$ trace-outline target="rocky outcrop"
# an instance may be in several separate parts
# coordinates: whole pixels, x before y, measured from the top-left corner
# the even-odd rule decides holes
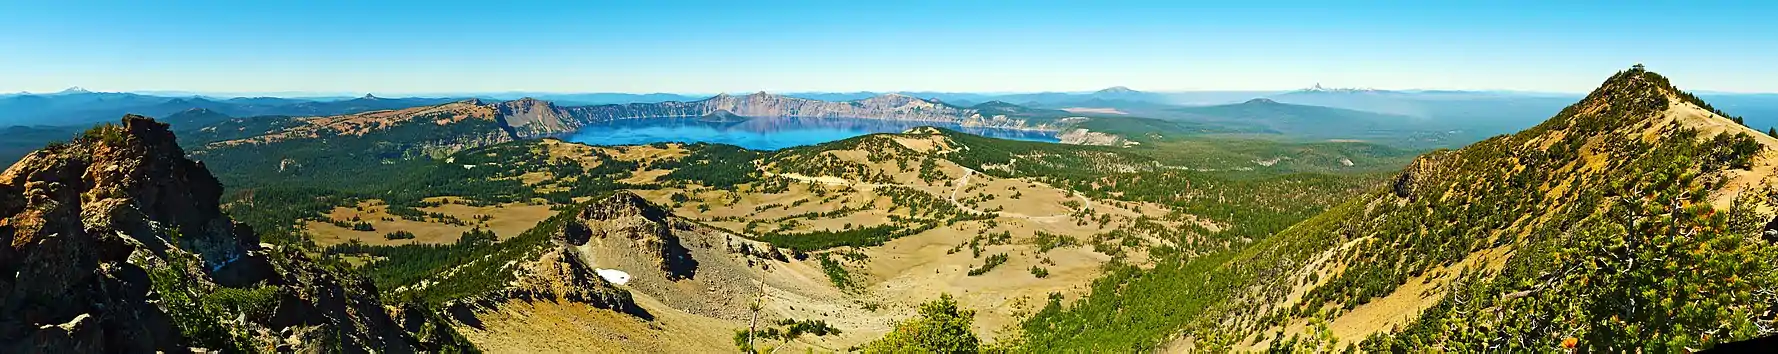
[[[569,113],[550,102],[527,97],[521,99],[490,104],[486,105],[495,110],[508,126],[512,127],[516,132],[565,132],[574,130],[580,126],[574,119],[568,117]]]
[[[520,265],[514,272],[516,276],[505,288],[472,297],[450,301],[445,306],[454,321],[479,328],[478,314],[497,310],[501,305],[516,301],[535,302],[541,301],[578,303],[632,315],[645,320],[653,320],[653,315],[634,302],[629,291],[618,288],[598,275],[595,268],[591,267],[570,245],[558,242],[542,253],[537,260]]]
[[[164,125],[136,117],[125,117],[123,126],[100,126],[71,144],[56,145],[33,153],[0,174],[0,232],[8,247],[0,248],[0,352],[74,352],[182,350],[181,337],[168,314],[153,304],[148,266],[164,265],[155,260],[185,245],[207,266],[218,268],[240,258],[247,252],[226,219],[221,218],[214,203],[220,188],[201,165],[184,159]]]
[[[170,244],[199,255],[208,268],[218,268],[243,255],[245,246],[258,244],[252,235],[237,235],[235,226],[223,216],[217,203],[223,189],[203,164],[186,159],[167,126],[144,118],[132,116],[124,118],[122,126],[109,125],[96,128],[74,143],[55,146],[33,153],[0,174],[0,183],[20,189],[25,203],[37,207],[12,219],[17,227],[13,241],[14,246],[29,244],[34,240],[94,231],[114,231],[139,240],[152,247]],[[117,226],[117,229],[96,229],[95,226]]]
[[[615,197],[590,206],[562,225],[536,260],[521,263],[513,271],[515,278],[503,288],[483,294],[446,303],[446,308],[456,322],[480,328],[478,315],[497,310],[503,305],[516,301],[535,302],[539,301],[580,303],[628,314],[647,320],[654,316],[634,302],[629,291],[618,287],[601,277],[580,249],[595,241],[610,238],[641,244],[656,245],[639,252],[652,258],[662,245],[678,241],[662,222],[668,220],[665,210],[628,204],[634,200]],[[614,198],[623,202],[611,203]]]
[[[1060,142],[1064,144],[1105,146],[1121,146],[1131,143],[1120,136],[1099,132],[1095,132],[1084,129],[1071,129],[1057,136]]]
[[[298,350],[326,345],[353,351],[412,352],[415,340],[395,326],[383,310],[375,289],[365,280],[332,274],[296,252],[286,255],[260,245],[253,230],[230,221],[217,204],[223,189],[202,163],[188,160],[165,124],[137,116],[125,116],[121,125],[99,126],[67,144],[54,145],[34,153],[0,174],[0,236],[8,247],[0,247],[0,352],[184,352],[193,347],[228,350],[247,347]],[[240,310],[260,305],[267,305],[264,312]]]
[[[690,229],[690,225],[683,221],[671,218],[667,211],[636,195],[628,192],[619,192],[612,196],[588,206],[571,224],[583,224],[590,238],[621,238],[635,243],[640,250],[651,257],[657,257],[659,269],[666,273],[667,279],[687,279],[696,275],[698,263],[673,231]],[[576,226],[570,226],[564,230],[574,230]]]
[[[1426,186],[1434,183],[1440,172],[1440,162],[1442,158],[1449,155],[1449,151],[1440,151],[1427,154],[1417,158],[1391,181],[1390,190],[1396,197],[1411,200],[1417,199],[1428,191],[1423,190]]]
[[[506,297],[531,301],[546,300],[573,301],[620,312],[636,314],[646,313],[632,300],[629,292],[617,288],[597,275],[594,269],[568,247],[555,247],[541,256],[539,260],[521,267],[519,273],[525,275],[516,279],[511,287],[504,292]]]

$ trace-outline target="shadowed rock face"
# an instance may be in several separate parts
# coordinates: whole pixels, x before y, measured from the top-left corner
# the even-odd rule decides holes
[[[1433,184],[1440,174],[1447,172],[1440,169],[1440,161],[1445,154],[1434,152],[1416,159],[1399,174],[1391,183],[1390,190],[1396,197],[1411,200],[1418,198],[1427,191],[1420,190],[1424,185]]]
[[[0,174],[0,234],[8,247],[0,248],[0,344],[0,351],[85,352],[174,350],[180,348],[180,335],[162,309],[150,303],[152,283],[144,266],[165,266],[153,261],[186,246],[209,266],[220,266],[247,253],[229,220],[221,217],[215,202],[221,187],[200,164],[185,160],[166,125],[133,116],[124,118],[123,125],[98,128],[72,143],[37,151]],[[130,262],[131,255],[144,252],[148,262]]]
[[[186,159],[166,125],[138,116],[128,116],[122,126],[100,127],[74,143],[42,150],[28,156],[0,175],[0,185],[10,186],[24,197],[23,204],[31,206],[31,211],[13,216],[13,224],[21,226],[12,238],[15,246],[26,245],[36,238],[111,231],[126,234],[159,251],[165,242],[148,242],[150,238],[168,241],[185,250],[198,254],[208,268],[218,268],[243,255],[246,246],[259,243],[249,235],[236,235],[235,227],[221,212],[217,202],[223,190],[203,164]]]
[[[659,257],[659,268],[666,273],[669,279],[687,279],[696,276],[698,264],[685,246],[681,244],[679,237],[672,232],[675,228],[684,229],[683,222],[672,219],[668,211],[634,194],[627,192],[620,192],[612,196],[588,206],[579,216],[575,223],[585,223],[593,238],[622,237],[633,241],[649,255]]]
[[[166,125],[140,116],[125,116],[121,124],[98,127],[71,142],[52,146],[31,154],[0,175],[0,259],[0,352],[183,352],[199,343],[183,334],[174,318],[195,316],[230,317],[205,319],[243,333],[267,333],[276,338],[257,338],[249,345],[293,350],[328,344],[361,351],[412,352],[412,336],[400,331],[378,301],[375,289],[365,280],[333,275],[296,252],[285,256],[261,247],[252,229],[236,225],[221,212],[218,201],[223,189],[202,163],[187,159]],[[168,303],[176,299],[195,300],[224,287],[271,286],[277,302],[270,318],[252,318],[232,313],[179,313],[174,310],[192,308],[190,303]],[[302,338],[292,344],[286,338]]]
[[[501,305],[515,301],[560,301],[580,303],[632,315],[645,320],[653,320],[653,315],[635,303],[629,291],[617,287],[599,276],[593,266],[577,248],[611,237],[618,237],[623,241],[645,246],[642,253],[651,255],[659,251],[665,237],[677,242],[667,226],[669,214],[630,193],[621,194],[589,205],[574,219],[569,220],[552,237],[553,242],[543,250],[536,260],[521,264],[514,272],[516,276],[505,288],[482,295],[452,301],[447,304],[447,311],[454,320],[470,327],[483,328],[477,314],[498,310]]]

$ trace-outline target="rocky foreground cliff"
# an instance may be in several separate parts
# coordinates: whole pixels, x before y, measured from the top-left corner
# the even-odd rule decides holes
[[[167,125],[139,116],[125,116],[120,125],[99,126],[68,143],[53,145],[33,153],[0,174],[0,235],[6,247],[0,247],[0,352],[68,352],[313,351],[328,350],[394,352],[436,351],[452,345],[449,336],[423,317],[404,326],[394,321],[371,284],[360,278],[338,274],[298,253],[260,244],[254,231],[223,215],[217,201],[224,191],[205,164],[187,159]]]

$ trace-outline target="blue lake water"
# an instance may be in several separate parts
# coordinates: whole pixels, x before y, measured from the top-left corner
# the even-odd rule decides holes
[[[757,150],[775,150],[790,147],[816,144],[876,133],[896,133],[920,126],[934,126],[988,137],[1034,141],[1058,142],[1054,132],[988,128],[966,128],[956,124],[840,118],[755,117],[739,122],[709,122],[693,118],[653,118],[624,120],[588,125],[565,138],[570,141],[594,145],[633,145],[666,142],[692,143],[697,142],[729,144]]]

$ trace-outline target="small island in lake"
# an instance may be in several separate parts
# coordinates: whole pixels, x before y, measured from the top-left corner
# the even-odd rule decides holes
[[[703,122],[722,123],[732,123],[745,121],[750,118],[735,114],[727,110],[717,110],[699,117],[698,120]]]

